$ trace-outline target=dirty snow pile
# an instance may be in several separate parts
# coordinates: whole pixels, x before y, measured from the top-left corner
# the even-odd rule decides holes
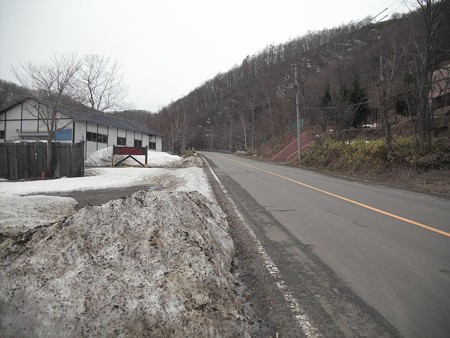
[[[228,225],[222,209],[199,193],[141,191],[124,200],[115,200],[103,205],[82,209],[63,223],[44,228],[14,244],[12,239],[5,240],[2,244],[0,301],[0,331],[4,337],[31,336],[157,336],[163,337],[212,336],[243,336],[246,329],[246,323],[240,312],[240,304],[234,291],[234,280],[230,270],[233,253],[233,243],[227,232]]]
[[[163,337],[222,336],[227,337],[248,336],[248,319],[242,315],[243,307],[236,290],[235,280],[230,271],[234,249],[225,215],[216,202],[203,169],[190,167],[181,169],[143,168],[94,168],[87,170],[89,177],[29,182],[0,182],[0,337],[22,337],[147,336]],[[123,199],[114,200],[102,205],[86,207],[76,212],[73,207],[77,202],[71,198],[30,194],[80,190],[95,195],[95,189],[126,187],[134,184],[145,188]]]

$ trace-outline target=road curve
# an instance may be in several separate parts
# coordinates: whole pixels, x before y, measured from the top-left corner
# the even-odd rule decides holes
[[[201,153],[234,199],[252,198],[262,208],[281,224],[285,231],[297,239],[303,246],[307,246],[358,296],[396,327],[404,337],[450,337],[450,199],[371,184],[361,181],[340,179],[285,166],[251,160],[226,154],[212,153]],[[255,224],[267,237],[279,242],[283,242],[283,237],[261,224]],[[239,208],[246,209],[246,202],[237,203]],[[247,209],[246,214],[251,215],[252,211]]]

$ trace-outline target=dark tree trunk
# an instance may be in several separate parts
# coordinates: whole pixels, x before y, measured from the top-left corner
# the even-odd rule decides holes
[[[49,137],[47,144],[47,151],[46,168],[45,177],[48,178],[53,178],[53,149],[52,138]]]

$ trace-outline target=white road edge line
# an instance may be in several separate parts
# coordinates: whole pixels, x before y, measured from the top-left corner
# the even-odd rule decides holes
[[[207,164],[210,171],[221,189],[227,198],[241,221],[249,232],[255,243],[258,251],[263,258],[266,267],[268,271],[274,278],[279,289],[288,303],[294,317],[298,322],[305,336],[313,338],[314,337],[321,337],[321,335],[316,327],[314,327],[305,311],[303,310],[298,301],[291,293],[280,275],[280,271],[264,249],[261,243],[256,236],[256,235],[247,223],[234,202],[221,182],[205,158],[203,158]]]

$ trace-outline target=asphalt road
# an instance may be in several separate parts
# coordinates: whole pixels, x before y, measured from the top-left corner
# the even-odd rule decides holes
[[[243,214],[251,219],[255,209],[261,208],[282,226],[282,232],[260,221],[251,222],[257,235],[282,244],[290,236],[295,237],[299,246],[307,247],[349,287],[356,295],[388,321],[405,337],[450,337],[450,199],[371,184],[367,182],[341,179],[280,165],[271,164],[220,153],[202,153]],[[275,260],[278,268],[283,275],[283,259]],[[255,203],[245,203],[251,199]]]

